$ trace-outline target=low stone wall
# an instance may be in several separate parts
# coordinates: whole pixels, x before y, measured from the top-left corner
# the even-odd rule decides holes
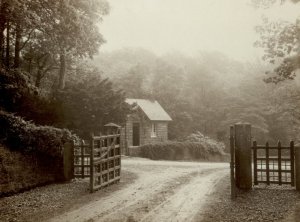
[[[129,152],[129,156],[137,157],[141,157],[141,148],[140,147],[132,146],[128,148]]]
[[[1,145],[0,146],[0,196],[7,196],[15,193],[20,192],[39,186],[55,182],[64,180],[63,169],[63,162],[45,155],[38,154],[34,153],[23,153],[12,151]]]

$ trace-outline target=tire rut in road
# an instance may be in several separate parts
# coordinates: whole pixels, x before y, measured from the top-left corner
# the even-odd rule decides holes
[[[83,206],[79,208],[69,212],[67,212],[54,218],[50,219],[51,222],[63,222],[68,221],[72,222],[93,221],[108,221],[106,220],[102,220],[102,218],[112,214],[128,207],[132,205],[138,205],[142,202],[151,198],[151,196],[160,191],[165,184],[167,184],[175,178],[178,178],[187,172],[187,170],[177,169],[172,167],[168,167],[164,169],[157,170],[159,167],[155,170],[150,172],[145,171],[145,169],[141,167],[135,167],[130,170],[131,172],[137,174],[138,178],[134,183],[123,189],[119,191],[113,193],[109,196],[100,199],[92,203]]]
[[[224,169],[210,169],[203,172],[201,176],[196,177],[191,180],[177,191],[175,195],[172,196],[168,199],[159,205],[140,220],[144,222],[153,221],[193,221],[196,214],[201,210],[201,206],[205,203],[206,198],[214,188],[217,183],[224,175]]]
[[[72,222],[95,221],[130,221],[130,222],[143,220],[148,221],[162,221],[162,218],[182,218],[182,215],[193,215],[195,212],[184,213],[189,203],[187,197],[193,198],[194,195],[203,197],[206,193],[199,195],[193,191],[199,188],[198,184],[209,175],[226,168],[226,164],[214,164],[175,162],[133,161],[131,159],[123,168],[139,177],[134,182],[121,190],[116,191],[105,197],[88,204],[83,205],[80,207],[51,219],[52,222],[63,222],[68,221]],[[192,205],[195,209],[199,209],[197,197]],[[216,178],[212,178],[212,183],[207,178],[206,183],[211,185]],[[170,213],[161,213],[162,209]],[[178,210],[180,216],[174,216]],[[207,192],[206,188],[203,192]]]
[[[199,172],[199,169],[193,169],[193,171],[177,178],[172,179],[167,183],[165,182],[163,187],[155,192],[150,197],[141,199],[140,200],[125,207],[119,209],[115,212],[99,219],[94,221],[127,221],[147,221],[167,221],[170,216],[165,217],[160,211],[160,209],[168,210],[168,205],[173,208],[168,211],[175,213],[185,206],[181,205],[189,204],[184,201],[178,202],[178,192],[182,200],[182,192],[184,196],[188,192],[193,194],[193,191],[188,188],[184,188],[187,186],[191,186],[191,184],[197,187],[199,182],[199,178],[206,178],[208,174],[218,171],[215,169],[201,169]],[[175,206],[174,204],[170,205],[170,204],[175,202]],[[179,206],[176,205],[179,203]],[[197,210],[197,206],[192,206],[196,207]]]
[[[199,174],[198,172],[193,172],[189,173],[186,173],[170,180],[168,179],[164,181],[161,187],[157,184],[162,182],[154,183],[149,186],[139,190],[132,198],[137,198],[133,201],[130,201],[124,206],[119,205],[115,207],[114,211],[110,213],[106,212],[106,215],[102,214],[96,218],[92,218],[96,221],[126,221],[126,219],[129,221],[137,221],[141,220],[144,215],[146,215],[154,209],[157,205],[166,201],[175,194],[178,189],[188,183],[191,179]]]

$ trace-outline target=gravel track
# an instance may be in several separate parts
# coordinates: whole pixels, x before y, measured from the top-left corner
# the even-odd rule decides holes
[[[227,164],[221,163],[206,163],[184,162],[158,161],[153,161],[135,158],[137,159],[122,160],[123,169],[134,173],[139,177],[134,183],[123,189],[114,193],[110,196],[77,209],[66,213],[48,221],[55,222],[72,221],[76,222],[83,221],[175,221],[191,220],[201,208],[205,202],[206,196],[213,188],[216,183],[224,174],[228,169]]]
[[[145,222],[154,221],[202,221],[206,222],[225,221],[272,221],[291,222],[300,221],[300,194],[288,186],[259,186],[248,192],[240,192],[235,202],[230,200],[229,168],[228,163],[209,163],[189,162],[155,161],[139,158],[122,158],[122,177],[121,182],[91,194],[88,190],[89,180],[75,180],[70,183],[56,184],[38,188],[13,196],[0,199],[0,221],[6,222],[10,221],[23,222],[43,221],[60,222],[68,221],[72,222],[123,221],[130,222],[141,221]]]
[[[0,222],[40,222],[56,216],[68,211],[76,209],[82,206],[110,195],[116,191],[122,189],[132,182],[136,179],[136,175],[127,171],[123,170],[121,182],[112,186],[106,188],[91,195],[88,189],[89,187],[89,179],[76,179],[69,183],[56,184],[40,187],[15,195],[8,197],[0,198]]]

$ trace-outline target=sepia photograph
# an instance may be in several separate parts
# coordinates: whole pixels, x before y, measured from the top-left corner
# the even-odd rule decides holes
[[[300,222],[300,0],[0,0],[0,222],[287,222]]]

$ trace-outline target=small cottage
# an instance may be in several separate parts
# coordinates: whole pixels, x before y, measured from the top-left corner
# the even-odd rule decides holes
[[[153,100],[139,99],[126,99],[126,102],[132,106],[132,113],[127,116],[127,118],[124,131],[125,131],[126,145],[128,147],[134,147],[146,144],[160,142],[168,140],[168,123],[173,120],[171,118],[157,101]]]

